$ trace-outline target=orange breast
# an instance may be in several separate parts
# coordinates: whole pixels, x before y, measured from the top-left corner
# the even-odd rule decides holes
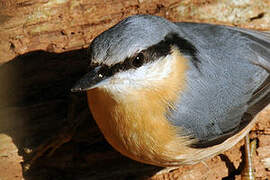
[[[173,108],[180,91],[184,89],[185,85],[185,72],[187,68],[187,61],[179,53],[175,53],[174,56],[175,63],[173,67],[174,69],[168,78],[161,81],[153,82],[155,87],[156,88],[146,88],[138,90],[130,91],[126,94],[124,98],[119,99],[107,89],[99,88],[92,89],[87,92],[89,107],[100,129],[109,143],[122,154],[138,161],[161,166],[167,166],[171,162],[175,161],[175,157],[189,150],[190,149],[186,146],[192,142],[186,137],[180,137],[181,129],[175,127],[170,124],[166,118],[166,114],[169,107]]]

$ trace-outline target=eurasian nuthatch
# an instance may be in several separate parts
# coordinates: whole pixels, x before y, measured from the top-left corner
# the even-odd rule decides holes
[[[101,131],[109,143],[117,150],[124,155],[141,162],[159,166],[177,166],[181,164],[192,164],[218,154],[230,148],[243,138],[249,131],[254,123],[254,116],[270,102],[270,34],[261,32],[225,26],[197,23],[173,23],[160,17],[147,15],[138,15],[129,17],[101,34],[94,39],[89,48],[89,72],[73,87],[71,91],[86,91],[90,109]]]

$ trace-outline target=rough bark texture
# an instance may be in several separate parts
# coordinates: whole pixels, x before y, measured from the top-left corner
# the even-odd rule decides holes
[[[175,21],[194,21],[236,25],[242,27],[261,29],[266,30],[270,28],[269,0],[184,0],[179,2],[179,0],[137,0],[115,1],[111,0],[105,1],[73,0],[6,0],[0,2],[0,62],[4,62],[13,58],[17,55],[32,51],[41,49],[51,52],[62,52],[86,47],[97,34],[110,27],[125,17],[132,14],[145,13],[159,15]]]
[[[25,153],[56,134],[66,123],[69,89],[84,72],[87,65],[85,58],[85,49],[94,37],[104,30],[110,27],[128,15],[143,13],[159,15],[174,21],[183,21],[204,22],[233,25],[241,27],[263,30],[270,30],[270,2],[266,0],[187,0],[180,1],[174,0],[130,0],[112,1],[68,0],[6,0],[0,2],[0,64],[4,64],[0,68],[0,180],[23,179],[80,179],[148,179],[156,180],[175,179],[230,179],[235,178],[240,179],[239,173],[242,167],[241,158],[244,146],[242,141],[230,150],[205,162],[190,166],[183,166],[176,170],[160,175],[154,175],[160,168],[135,162],[122,156],[108,145],[97,128],[88,111],[85,112],[88,119],[81,124],[71,141],[62,146],[50,157],[41,157],[29,171],[23,174],[20,162],[29,159],[29,155]],[[256,175],[259,179],[266,179],[270,177],[270,107],[260,114],[259,120],[251,133],[252,137],[258,141],[258,146],[254,160]],[[87,108],[84,95],[81,94],[82,108]]]

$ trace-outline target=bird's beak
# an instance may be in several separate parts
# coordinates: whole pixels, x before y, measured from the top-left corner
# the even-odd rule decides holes
[[[96,67],[82,77],[71,89],[72,92],[85,91],[95,88],[103,84],[102,82],[108,78],[109,77],[103,74],[101,70],[102,70],[102,67],[98,66],[99,67]]]

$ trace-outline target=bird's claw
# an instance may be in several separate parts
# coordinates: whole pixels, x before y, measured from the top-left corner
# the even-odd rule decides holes
[[[72,139],[72,134],[62,133],[55,137],[51,138],[34,149],[24,148],[24,152],[29,155],[31,156],[30,159],[24,162],[23,167],[24,171],[28,171],[35,162],[38,159],[46,154],[47,157],[49,157],[53,155],[56,150],[64,144],[68,142]]]

